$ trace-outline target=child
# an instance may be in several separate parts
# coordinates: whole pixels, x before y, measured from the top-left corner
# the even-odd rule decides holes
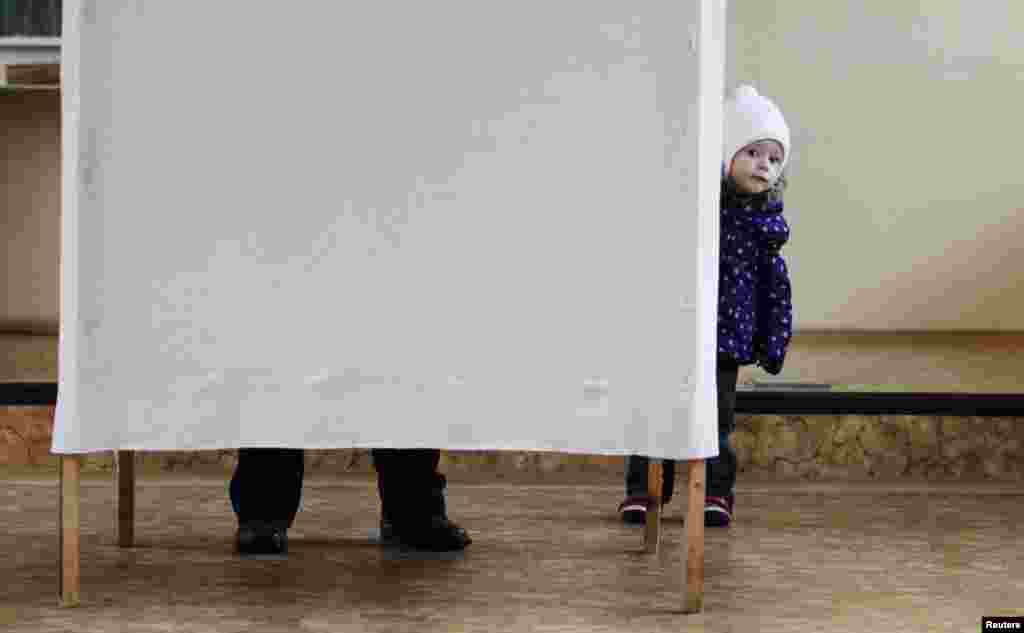
[[[755,363],[773,375],[780,373],[791,334],[791,290],[787,267],[779,251],[789,238],[789,228],[783,216],[782,192],[786,184],[782,173],[790,154],[790,133],[782,114],[773,102],[757,93],[753,86],[740,86],[724,108],[723,167],[721,188],[717,374],[719,455],[706,461],[705,526],[729,526],[734,513],[734,488],[737,461],[728,439],[733,430],[738,367]],[[643,523],[651,501],[647,494],[647,457],[629,456],[626,469],[626,499],[618,508],[627,523]],[[674,477],[674,461],[665,461],[662,504],[671,500]]]

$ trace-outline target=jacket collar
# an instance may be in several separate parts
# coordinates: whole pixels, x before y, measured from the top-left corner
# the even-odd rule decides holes
[[[779,183],[768,191],[760,194],[747,194],[737,191],[730,178],[724,178],[721,182],[721,207],[724,212],[738,213],[742,212],[747,215],[754,215],[779,214],[783,212],[783,206],[782,188]]]

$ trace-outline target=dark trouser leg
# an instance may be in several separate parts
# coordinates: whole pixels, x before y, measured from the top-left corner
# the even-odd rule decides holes
[[[706,460],[706,485],[707,495],[724,497],[732,495],[737,473],[737,458],[731,446],[729,439],[735,427],[736,390],[739,366],[732,359],[719,357],[717,373],[719,456]]]
[[[273,523],[283,527],[290,527],[298,511],[304,473],[304,451],[300,449],[243,448],[239,450],[238,463],[230,485],[232,502],[240,523],[263,521]]]
[[[378,474],[378,487],[381,498],[383,519],[390,523],[393,536],[400,544],[414,548],[435,551],[459,551],[473,542],[466,531],[448,520],[445,504],[446,478],[436,470],[440,459],[440,449],[377,449],[372,452],[374,464]],[[382,537],[385,531],[382,524]]]
[[[706,488],[708,496],[727,496],[732,494],[736,477],[737,459],[729,441],[730,436],[735,429],[735,418],[736,390],[739,368],[735,361],[728,357],[719,357],[717,363],[718,420],[719,456],[706,460]],[[628,456],[626,463],[626,496],[647,496],[648,458],[640,456]],[[665,460],[663,471],[663,503],[668,503],[673,493],[675,461]]]
[[[437,471],[441,453],[440,449],[373,449],[371,453],[378,476],[378,486],[384,518],[391,521],[401,521],[410,517],[417,519],[430,516],[446,516],[444,493],[446,485],[445,477]]]
[[[626,458],[626,495],[630,497],[637,496],[646,496],[648,492],[648,474],[649,458],[641,456],[631,455]],[[663,460],[663,480],[662,503],[667,504],[672,498],[674,486],[675,460]]]

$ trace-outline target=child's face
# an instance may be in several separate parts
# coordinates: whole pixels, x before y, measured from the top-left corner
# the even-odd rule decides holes
[[[780,144],[775,141],[767,140],[747,145],[738,152],[733,159],[729,174],[739,190],[749,194],[760,194],[770,189],[778,179],[781,173],[783,150]]]

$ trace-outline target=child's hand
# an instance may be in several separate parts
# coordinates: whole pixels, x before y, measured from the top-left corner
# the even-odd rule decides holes
[[[771,375],[776,375],[781,372],[783,365],[783,359],[779,358],[774,358],[765,351],[763,350],[758,352],[756,362],[758,366],[759,366]]]

